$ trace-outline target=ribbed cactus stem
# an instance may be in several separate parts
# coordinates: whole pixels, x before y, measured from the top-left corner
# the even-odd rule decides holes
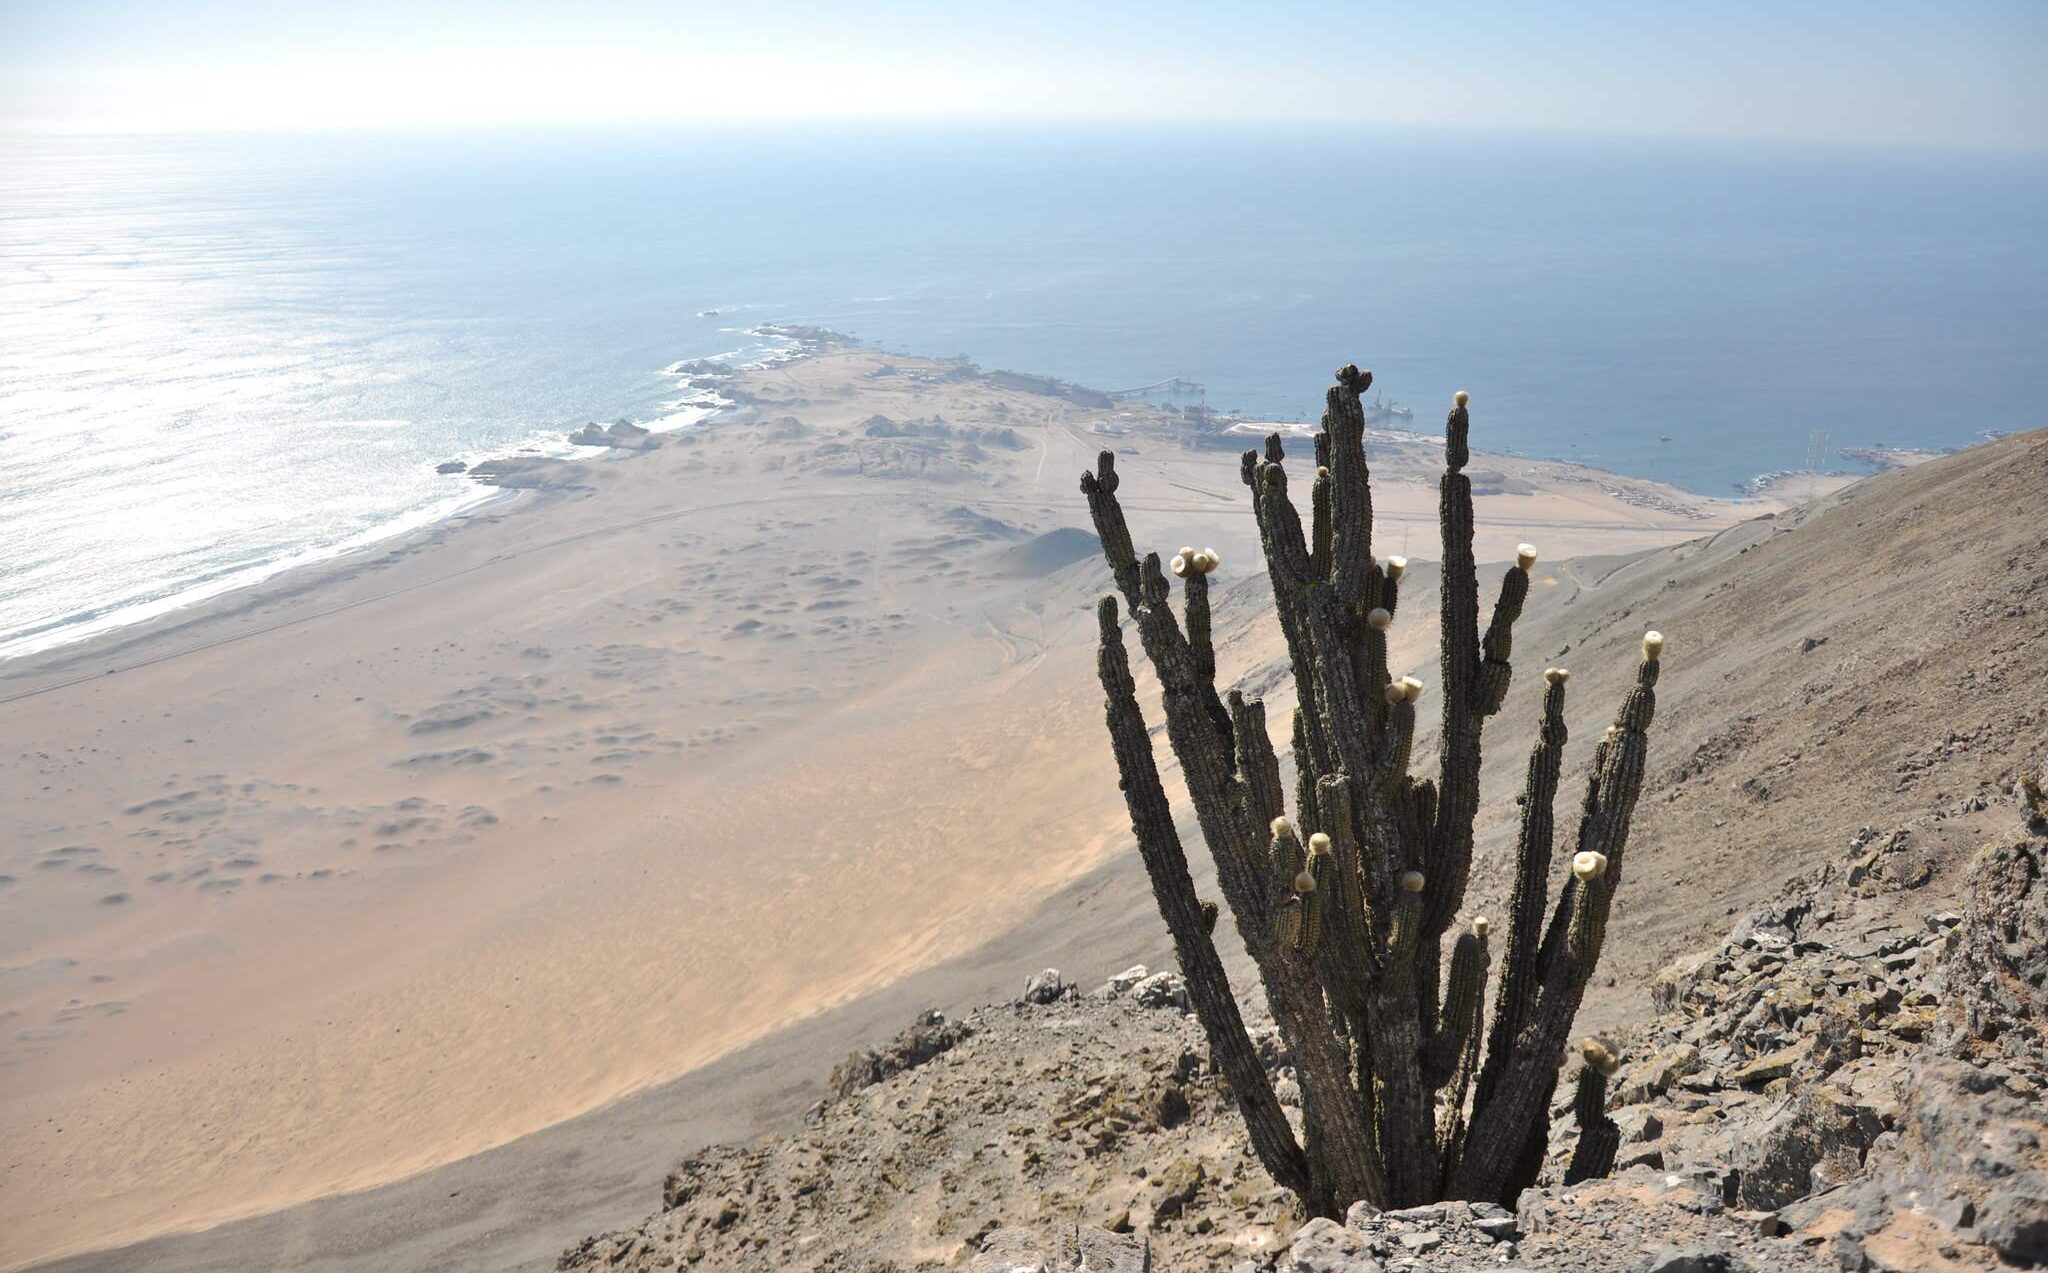
[[[1483,1015],[1487,955],[1484,924],[1476,924],[1455,942],[1437,1033],[1431,1039],[1424,1066],[1425,1080],[1433,1087],[1441,1087],[1451,1080],[1470,1054],[1476,1055],[1480,1021]],[[1451,1103],[1462,1109],[1466,1093],[1458,1091]]]
[[[1460,471],[1469,461],[1468,435],[1469,431],[1469,394],[1461,389],[1454,395],[1453,406],[1446,421],[1445,466],[1451,472]]]
[[[1403,692],[1403,688],[1398,682],[1388,685],[1390,707],[1387,716],[1388,743],[1385,753],[1384,781],[1392,783],[1406,779],[1410,763],[1417,715],[1414,701]]]
[[[1372,546],[1372,501],[1364,441],[1366,423],[1361,397],[1372,382],[1372,374],[1349,364],[1336,372],[1336,382],[1327,392],[1323,427],[1328,436],[1329,468],[1332,483],[1331,502],[1332,538],[1328,575],[1338,607],[1357,607],[1365,593],[1368,574],[1373,568]]]
[[[1564,1178],[1567,1185],[1604,1177],[1612,1173],[1620,1141],[1620,1129],[1605,1113],[1608,1085],[1619,1059],[1609,1046],[1599,1040],[1588,1038],[1581,1047],[1585,1062],[1579,1072],[1574,1100],[1574,1109],[1579,1135]]]
[[[1193,564],[1183,579],[1185,622],[1186,635],[1195,674],[1212,681],[1215,675],[1215,659],[1212,642],[1210,602],[1208,572]]]
[[[1481,682],[1480,709],[1483,715],[1493,715],[1500,709],[1511,680],[1512,626],[1521,614],[1530,586],[1529,566],[1534,560],[1534,550],[1523,544],[1525,562],[1509,568],[1504,574],[1490,623],[1481,645]]]
[[[1312,1188],[1310,1167],[1246,1033],[1221,960],[1210,937],[1215,915],[1197,897],[1171,811],[1152,754],[1150,736],[1138,703],[1119,624],[1116,600],[1106,596],[1099,604],[1099,676],[1105,692],[1105,713],[1135,838],[1215,1062],[1231,1086],[1260,1162],[1283,1186],[1298,1192]]]
[[[1509,901],[1509,923],[1486,1066],[1479,1088],[1481,1101],[1486,1100],[1535,1001],[1539,982],[1539,962],[1554,844],[1554,805],[1568,733],[1563,713],[1569,673],[1555,668],[1546,670],[1546,687],[1537,741],[1531,751],[1525,775],[1514,874]]]

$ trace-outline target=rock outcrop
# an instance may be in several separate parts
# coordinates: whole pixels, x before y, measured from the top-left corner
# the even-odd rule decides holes
[[[1926,905],[1913,837],[1868,830],[1854,838],[1847,859],[1794,883],[1779,901],[1743,917],[1718,947],[1665,969],[1653,987],[1659,1015],[1615,1036],[1622,1059],[1606,1114],[1620,1139],[1613,1176],[1564,1184],[1576,1133],[1563,1083],[1543,1178],[1514,1209],[1464,1201],[1310,1221],[1257,1166],[1176,974],[1132,966],[1085,996],[1052,969],[1032,977],[1021,1000],[952,1022],[931,1011],[886,1048],[857,1052],[837,1069],[802,1133],[693,1154],[667,1180],[663,1211],[636,1229],[589,1239],[563,1256],[563,1269],[996,1270],[1203,1269],[1245,1273],[1435,1273],[1440,1270],[1569,1270],[1573,1273],[1994,1269],[2048,1261],[2048,1059],[2042,1054],[2048,843],[2026,836],[1993,846],[1972,867],[1973,891],[1957,911]],[[1254,1049],[1291,1117],[1298,1117],[1298,1079],[1269,1022],[1252,1020]]]

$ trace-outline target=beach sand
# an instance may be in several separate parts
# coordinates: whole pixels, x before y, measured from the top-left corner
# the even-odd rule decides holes
[[[1142,543],[1217,547],[1226,586],[1259,569],[1254,530],[1230,451],[1186,447],[1178,419],[1138,404],[1094,406],[937,362],[829,344],[803,359],[741,374],[727,389],[742,406],[651,451],[518,466],[519,498],[102,638],[0,665],[0,845],[0,1142],[0,1265],[11,1267],[270,1212],[453,1163],[649,1089],[941,965],[989,974],[973,957],[1048,904],[1122,852],[1128,837],[1094,685],[1091,602],[1106,585],[1074,480],[1102,446],[1115,447]],[[1671,545],[1782,506],[1720,501],[1555,462],[1474,458],[1480,559],[1502,561],[1526,538],[1552,559]],[[1379,544],[1434,557],[1436,450],[1428,439],[1385,436],[1374,443]]]

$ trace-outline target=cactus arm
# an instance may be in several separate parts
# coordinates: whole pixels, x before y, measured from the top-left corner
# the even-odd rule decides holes
[[[1096,470],[1092,473],[1084,472],[1080,481],[1104,553],[1118,588],[1128,606],[1135,611],[1141,604],[1138,565],[1133,543],[1119,503],[1115,496],[1120,480],[1115,470],[1114,451],[1105,450],[1098,453]]]
[[[1191,571],[1183,578],[1183,599],[1187,640],[1194,673],[1199,678],[1213,683],[1216,672],[1212,633],[1209,581],[1206,572]]]
[[[1238,786],[1244,805],[1246,819],[1254,826],[1269,824],[1285,810],[1284,793],[1278,759],[1267,731],[1265,705],[1260,699],[1247,700],[1240,691],[1232,690],[1224,700],[1230,718],[1238,763]]]
[[[1512,677],[1511,652],[1512,625],[1520,615],[1530,587],[1530,576],[1527,567],[1519,563],[1505,572],[1489,626],[1482,641],[1480,667],[1481,689],[1479,707],[1482,715],[1491,716],[1500,710]]]
[[[1104,597],[1098,608],[1100,639],[1098,667],[1106,698],[1106,717],[1134,835],[1162,915],[1172,937],[1188,991],[1215,1058],[1236,1097],[1257,1156],[1276,1181],[1298,1193],[1310,1187],[1306,1155],[1298,1143],[1245,1030],[1227,975],[1210,935],[1213,919],[1198,900],[1172,814],[1153,758],[1151,742],[1137,699],[1113,597]]]
[[[1580,1069],[1574,1100],[1575,1116],[1579,1130],[1578,1139],[1563,1179],[1566,1186],[1612,1174],[1620,1141],[1620,1128],[1605,1113],[1609,1075],[1589,1057],[1588,1063]],[[1598,1045],[1589,1039],[1586,1046],[1589,1052]]]
[[[1318,784],[1316,805],[1330,841],[1326,930],[1329,936],[1320,953],[1323,982],[1333,1001],[1351,1018],[1363,1013],[1371,984],[1380,973],[1374,939],[1375,921],[1366,880],[1367,873],[1385,873],[1384,855],[1362,853],[1354,828],[1354,812],[1348,777],[1338,774],[1323,777]]]
[[[1511,1052],[1537,990],[1549,875],[1554,851],[1554,807],[1567,731],[1563,711],[1568,671],[1549,668],[1538,741],[1531,750],[1523,792],[1514,881],[1511,886],[1509,925],[1485,1066],[1478,1089],[1477,1103],[1485,1104]]]
[[[1480,917],[1455,945],[1443,1013],[1443,1024],[1430,1046],[1439,1053],[1424,1074],[1439,1090],[1437,1136],[1440,1170],[1447,1174],[1456,1167],[1465,1134],[1466,1102],[1478,1063],[1487,963],[1486,921]]]
[[[1337,383],[1327,391],[1324,423],[1329,439],[1328,468],[1332,484],[1331,503],[1332,538],[1328,579],[1340,609],[1355,610],[1364,599],[1373,563],[1371,536],[1372,510],[1369,474],[1364,443],[1365,421],[1361,395],[1372,382],[1372,374],[1349,364],[1336,373]]]
[[[1578,838],[1580,855],[1599,854],[1599,870],[1581,873],[1577,860],[1553,918],[1540,961],[1540,988],[1487,1103],[1475,1112],[1461,1163],[1450,1184],[1455,1197],[1510,1201],[1530,1180],[1517,1171],[1518,1150],[1540,1128],[1556,1078],[1556,1065],[1599,954],[1633,810],[1640,793],[1647,752],[1647,729],[1653,717],[1662,637],[1646,636],[1636,684],[1625,696],[1613,728],[1601,747]]]
[[[1423,1069],[1425,1080],[1431,1088],[1442,1088],[1462,1068],[1469,1070],[1468,1054],[1475,1054],[1484,996],[1487,954],[1484,934],[1470,930],[1459,937],[1454,948],[1438,1030],[1431,1039],[1426,1052]],[[1461,1108],[1465,1098],[1461,1090],[1450,1103]]]
[[[1364,1102],[1350,1083],[1350,1056],[1332,1026],[1311,959],[1277,941],[1260,843],[1270,829],[1248,820],[1238,781],[1229,718],[1211,680],[1199,676],[1169,604],[1169,589],[1156,553],[1139,562],[1137,587],[1143,603],[1132,612],[1138,632],[1160,680],[1169,743],[1180,762],[1196,817],[1216,863],[1218,880],[1240,935],[1266,987],[1269,1006],[1296,1063],[1303,1094],[1304,1136],[1309,1176],[1301,1196],[1313,1214],[1342,1213],[1338,1200],[1364,1197],[1380,1186],[1376,1163],[1372,1163]],[[1118,567],[1110,542],[1123,523],[1121,511],[1099,472],[1084,484],[1113,571]],[[1299,520],[1294,521],[1291,563],[1304,560]],[[1269,440],[1269,450],[1279,453],[1278,439]]]
[[[1461,470],[1468,458],[1465,440],[1469,426],[1468,406],[1459,401],[1446,418],[1446,468],[1440,482],[1440,526],[1442,538],[1442,573],[1440,588],[1442,722],[1437,810],[1428,853],[1429,894],[1426,899],[1430,934],[1442,933],[1462,903],[1470,862],[1473,824],[1479,800],[1481,712],[1477,584],[1473,550],[1473,514],[1470,478]]]
[[[1327,466],[1319,466],[1312,488],[1311,501],[1310,572],[1316,578],[1327,578],[1330,570],[1333,531],[1331,501],[1333,482]],[[1318,442],[1322,442],[1327,435],[1319,435]]]

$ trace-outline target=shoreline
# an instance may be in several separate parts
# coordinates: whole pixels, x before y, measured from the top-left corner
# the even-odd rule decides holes
[[[9,665],[148,625],[294,573],[399,545],[407,539],[513,501],[521,492],[538,489],[526,475],[552,462],[602,460],[660,446],[660,438],[716,422],[742,405],[722,395],[736,376],[838,347],[869,348],[862,340],[830,329],[796,324],[764,323],[746,329],[744,334],[789,342],[742,362],[725,362],[745,351],[671,362],[660,373],[678,380],[686,392],[662,406],[669,413],[641,421],[615,420],[610,427],[594,422],[561,431],[558,451],[542,451],[529,447],[472,461],[453,459],[464,468],[449,472],[478,486],[404,514],[331,545],[308,548],[271,562],[249,564],[161,596],[77,620],[0,638],[0,681],[7,677]],[[1656,479],[1618,473],[1564,458],[1494,451],[1510,461],[1678,490],[1693,497],[1741,508],[1754,504],[1800,503],[1823,497],[1869,475],[1922,462],[1948,452],[1883,447],[1845,450],[1845,456],[1871,465],[1870,473],[1776,471],[1760,474],[1741,487],[1741,496],[1719,496]],[[1205,428],[1211,434],[1280,432],[1308,437],[1319,427],[1313,423],[1264,421],[1240,415],[1212,414]],[[1017,383],[1055,386],[1075,396],[1110,401],[1113,396],[1053,377],[963,365],[964,370]],[[1368,436],[1400,445],[1442,446],[1440,437],[1407,429],[1374,426]],[[1796,487],[1806,481],[1813,493],[1801,496]]]
[[[469,481],[469,487],[365,529],[334,544],[304,548],[274,560],[241,565],[158,596],[0,637],[0,677],[11,662],[85,643],[197,607],[291,573],[371,552],[518,497],[519,485],[470,476],[480,468],[529,460],[601,460],[617,449],[610,442],[578,441],[578,436],[604,427],[591,421],[577,428],[559,430],[552,450],[530,445],[469,460],[454,456],[437,464],[446,474]],[[657,438],[709,422],[738,404],[722,397],[714,380],[811,353],[821,346],[819,336],[842,341],[836,334],[763,323],[746,334],[785,338],[791,343],[742,362],[720,363],[721,357],[737,357],[745,351],[671,363],[660,370],[683,385],[682,395],[663,404],[664,414],[642,421],[615,421]]]

